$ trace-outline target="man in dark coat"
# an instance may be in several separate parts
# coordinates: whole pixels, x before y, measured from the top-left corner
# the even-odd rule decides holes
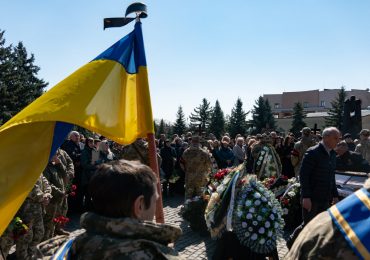
[[[308,149],[304,156],[300,170],[301,195],[302,201],[302,212],[303,222],[293,233],[287,244],[290,247],[292,243],[306,224],[308,224],[315,216],[329,208],[332,202],[334,203],[338,202],[338,193],[335,182],[336,154],[334,150],[335,149],[340,138],[340,133],[338,129],[334,127],[324,128],[323,135],[323,140],[318,144]]]
[[[167,189],[169,185],[169,192],[173,194],[173,186],[169,181],[169,180],[173,173],[176,159],[176,154],[175,149],[171,147],[170,142],[169,140],[166,140],[164,146],[160,151],[160,155],[162,159],[161,167],[162,169],[165,173],[165,177],[166,181],[163,184],[163,195],[167,197]]]

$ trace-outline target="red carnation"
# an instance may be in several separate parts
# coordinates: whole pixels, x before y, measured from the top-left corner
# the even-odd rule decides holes
[[[72,185],[71,187],[72,191],[74,191],[78,188],[77,187],[76,185]]]

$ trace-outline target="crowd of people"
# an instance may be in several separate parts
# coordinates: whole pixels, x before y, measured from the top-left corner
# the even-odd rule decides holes
[[[119,245],[131,248],[124,254],[137,257],[154,255],[163,258],[178,257],[178,253],[166,246],[180,236],[181,231],[171,226],[149,222],[153,220],[156,200],[158,196],[155,176],[148,166],[148,143],[142,138],[127,146],[120,145],[101,136],[86,137],[73,130],[68,138],[51,158],[47,166],[16,215],[27,228],[26,232],[18,237],[14,237],[14,222],[10,224],[0,239],[1,256],[6,257],[12,245],[16,244],[16,259],[31,259],[41,252],[54,253],[47,245],[51,243],[59,246],[68,240],[68,233],[62,228],[68,220],[67,215],[71,212],[82,214],[81,224],[88,232],[73,241],[74,246],[72,254],[85,256],[89,258],[101,259],[118,256],[122,253]],[[370,172],[370,130],[364,129],[359,133],[360,139],[353,140],[350,134],[341,135],[337,128],[327,128],[321,134],[306,127],[301,130],[301,136],[294,136],[291,132],[283,136],[273,131],[255,135],[243,136],[239,134],[232,138],[228,133],[218,139],[213,133],[196,135],[190,132],[182,135],[175,134],[170,137],[163,134],[156,140],[157,156],[160,167],[163,196],[171,196],[176,193],[185,195],[186,199],[202,195],[211,175],[222,169],[244,164],[249,174],[256,174],[261,181],[272,176],[278,177],[282,175],[299,178],[302,186],[303,223],[294,232],[289,242],[291,246],[303,229],[312,219],[338,201],[334,174],[334,170]],[[94,242],[97,239],[109,249],[107,254],[95,255]],[[146,237],[152,244],[152,250],[140,250],[148,245],[144,242],[138,244],[137,239]],[[104,234],[115,237],[115,240],[104,238]],[[89,231],[98,233],[97,237],[90,234]]]

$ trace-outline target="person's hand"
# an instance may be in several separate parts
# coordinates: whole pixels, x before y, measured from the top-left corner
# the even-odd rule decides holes
[[[312,206],[311,199],[309,198],[303,198],[302,203],[302,207],[308,211],[309,213],[311,210]]]
[[[56,164],[60,164],[61,162],[58,156],[54,156],[56,157],[53,157],[53,162]]]
[[[334,197],[332,203],[333,205],[339,202],[339,201],[338,197]]]
[[[49,204],[50,200],[51,199],[47,196],[44,196],[43,199],[42,203],[45,207],[46,206]]]

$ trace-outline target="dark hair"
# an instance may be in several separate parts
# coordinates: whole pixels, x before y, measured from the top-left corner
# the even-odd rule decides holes
[[[137,161],[118,160],[103,164],[99,166],[94,176],[89,183],[89,192],[92,198],[93,210],[96,213],[108,217],[116,218],[127,217],[132,217],[132,213],[134,202],[138,196],[144,195],[145,208],[150,208],[151,199],[156,190],[156,177],[151,169],[151,168]]]

